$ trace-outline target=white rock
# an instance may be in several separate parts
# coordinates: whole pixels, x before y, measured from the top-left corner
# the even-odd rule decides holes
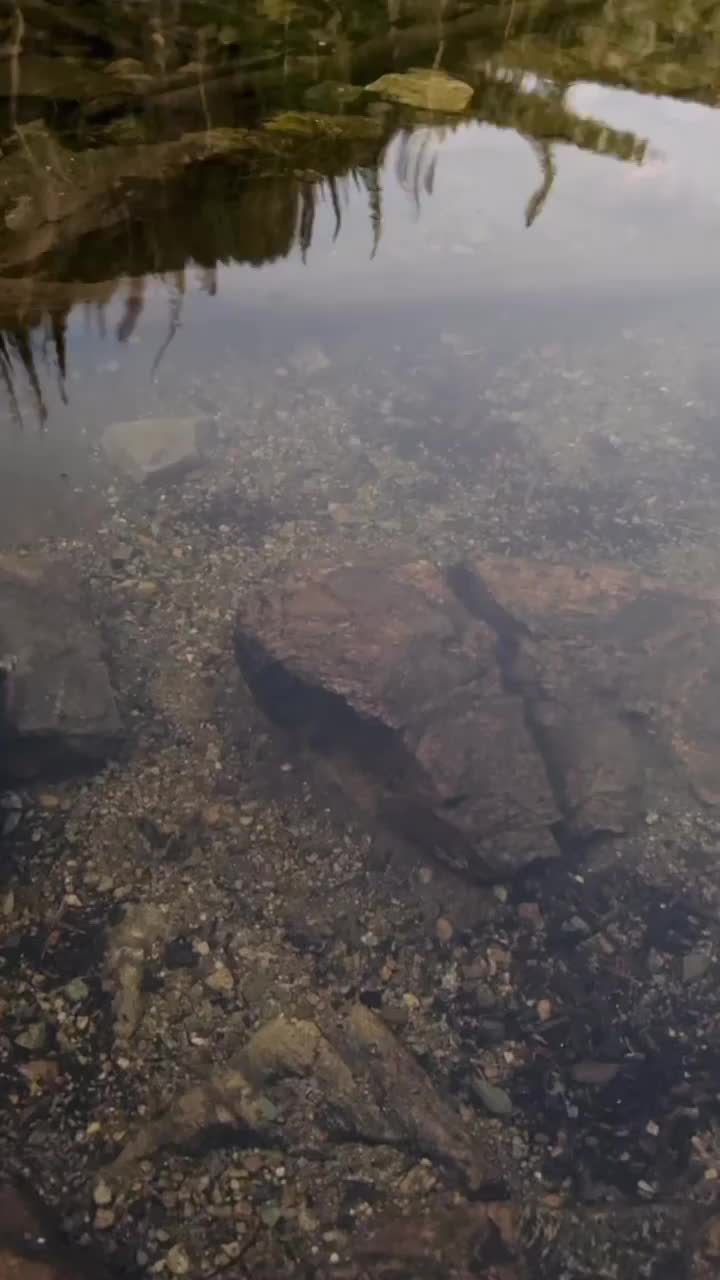
[[[166,1257],[166,1265],[171,1274],[175,1276],[182,1276],[188,1274],[190,1267],[190,1260],[186,1251],[182,1245],[177,1244],[170,1249]]]

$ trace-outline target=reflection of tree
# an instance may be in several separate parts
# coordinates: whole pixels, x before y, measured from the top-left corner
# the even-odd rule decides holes
[[[350,182],[367,191],[375,246],[381,231],[381,198],[378,166],[367,166],[324,181],[273,178],[240,181],[222,168],[192,169],[172,184],[150,185],[128,221],[92,229],[69,245],[63,245],[40,260],[41,277],[0,281],[0,380],[6,388],[15,422],[21,422],[15,375],[22,373],[31,391],[36,416],[41,424],[48,418],[37,357],[54,360],[61,397],[65,397],[66,331],[70,310],[83,305],[96,315],[99,328],[104,331],[107,306],[115,300],[121,307],[115,333],[121,343],[132,338],[145,305],[148,280],[164,281],[168,292],[168,329],[151,367],[154,376],[180,324],[188,271],[200,269],[202,288],[210,295],[216,294],[218,265],[234,263],[258,267],[288,256],[296,247],[305,259],[314,237],[318,207],[328,201],[334,210],[335,236],[340,232]],[[105,280],[110,261],[117,272],[115,279]],[[181,216],[186,209],[192,209],[192,217]]]
[[[0,373],[17,415],[14,373],[26,378],[40,418],[45,414],[37,362],[52,358],[62,393],[65,373],[65,322],[77,300],[102,308],[117,289],[123,293],[118,339],[128,341],[145,306],[145,278],[158,275],[170,281],[168,329],[155,366],[180,325],[188,263],[202,271],[205,289],[215,292],[218,264],[236,262],[257,266],[311,248],[320,202],[327,202],[339,236],[349,183],[361,184],[367,194],[374,250],[382,233],[382,166],[389,142],[397,140],[397,177],[416,202],[434,190],[440,127],[461,128],[463,122],[432,119],[397,107],[370,119],[357,96],[362,86],[389,69],[439,65],[463,77],[475,89],[469,118],[514,130],[528,140],[540,164],[540,180],[524,211],[528,227],[540,216],[555,180],[554,146],[560,142],[639,164],[646,144],[635,136],[573,114],[567,105],[567,89],[582,78],[716,103],[720,74],[720,0],[687,0],[679,7],[662,0],[477,0],[275,0],[146,0],[13,0],[0,31],[0,178]],[[336,83],[352,105],[337,105],[338,128],[306,113],[309,92]],[[366,131],[343,133],[344,111]],[[285,123],[275,132],[261,123],[279,111]],[[21,269],[29,276],[18,290],[7,277]]]

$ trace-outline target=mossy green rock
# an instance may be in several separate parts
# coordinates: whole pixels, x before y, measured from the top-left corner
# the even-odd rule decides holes
[[[307,108],[312,111],[328,114],[341,114],[357,104],[366,92],[363,87],[337,81],[327,80],[312,86],[307,90],[304,96],[304,101]]]
[[[414,69],[403,73],[390,73],[382,76],[367,87],[369,92],[375,93],[384,99],[415,108],[446,113],[461,113],[468,107],[474,92],[471,86],[438,70],[428,69]]]
[[[382,137],[382,127],[378,121],[356,115],[340,117],[318,113],[304,112],[284,112],[270,119],[265,126],[266,130],[298,137],[343,139],[360,141],[376,139]]]

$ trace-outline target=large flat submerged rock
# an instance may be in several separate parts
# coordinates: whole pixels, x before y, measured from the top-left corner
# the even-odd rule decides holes
[[[373,561],[304,567],[273,587],[244,601],[237,624],[236,645],[240,668],[257,699],[274,721],[297,733],[320,754],[333,757],[333,768],[355,793],[358,774],[368,782],[378,815],[406,836],[461,870],[488,879],[516,872],[534,860],[557,856],[561,842],[623,832],[670,790],[711,805],[720,801],[720,602],[611,565],[579,567],[486,556],[442,570],[427,561],[390,564]]]

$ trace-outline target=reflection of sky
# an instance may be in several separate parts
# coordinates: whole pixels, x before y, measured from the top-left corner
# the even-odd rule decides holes
[[[530,230],[524,226],[526,202],[541,183],[540,163],[527,141],[510,131],[475,124],[437,139],[438,167],[434,196],[422,195],[419,215],[412,193],[403,191],[395,178],[397,145],[389,152],[384,173],[383,238],[374,264],[369,262],[370,229],[361,193],[354,194],[337,246],[331,246],[332,214],[320,215],[308,271],[295,259],[275,267],[271,279],[227,272],[222,288],[263,297],[269,287],[286,301],[321,301],[338,294],[379,303],[389,291],[396,298],[471,296],[493,289],[517,293],[527,289],[597,289],[627,284],[688,283],[716,275],[720,260],[720,114],[708,108],[589,85],[578,85],[569,96],[570,107],[650,140],[649,155],[642,167],[564,145],[554,147],[557,175],[543,212]]]

